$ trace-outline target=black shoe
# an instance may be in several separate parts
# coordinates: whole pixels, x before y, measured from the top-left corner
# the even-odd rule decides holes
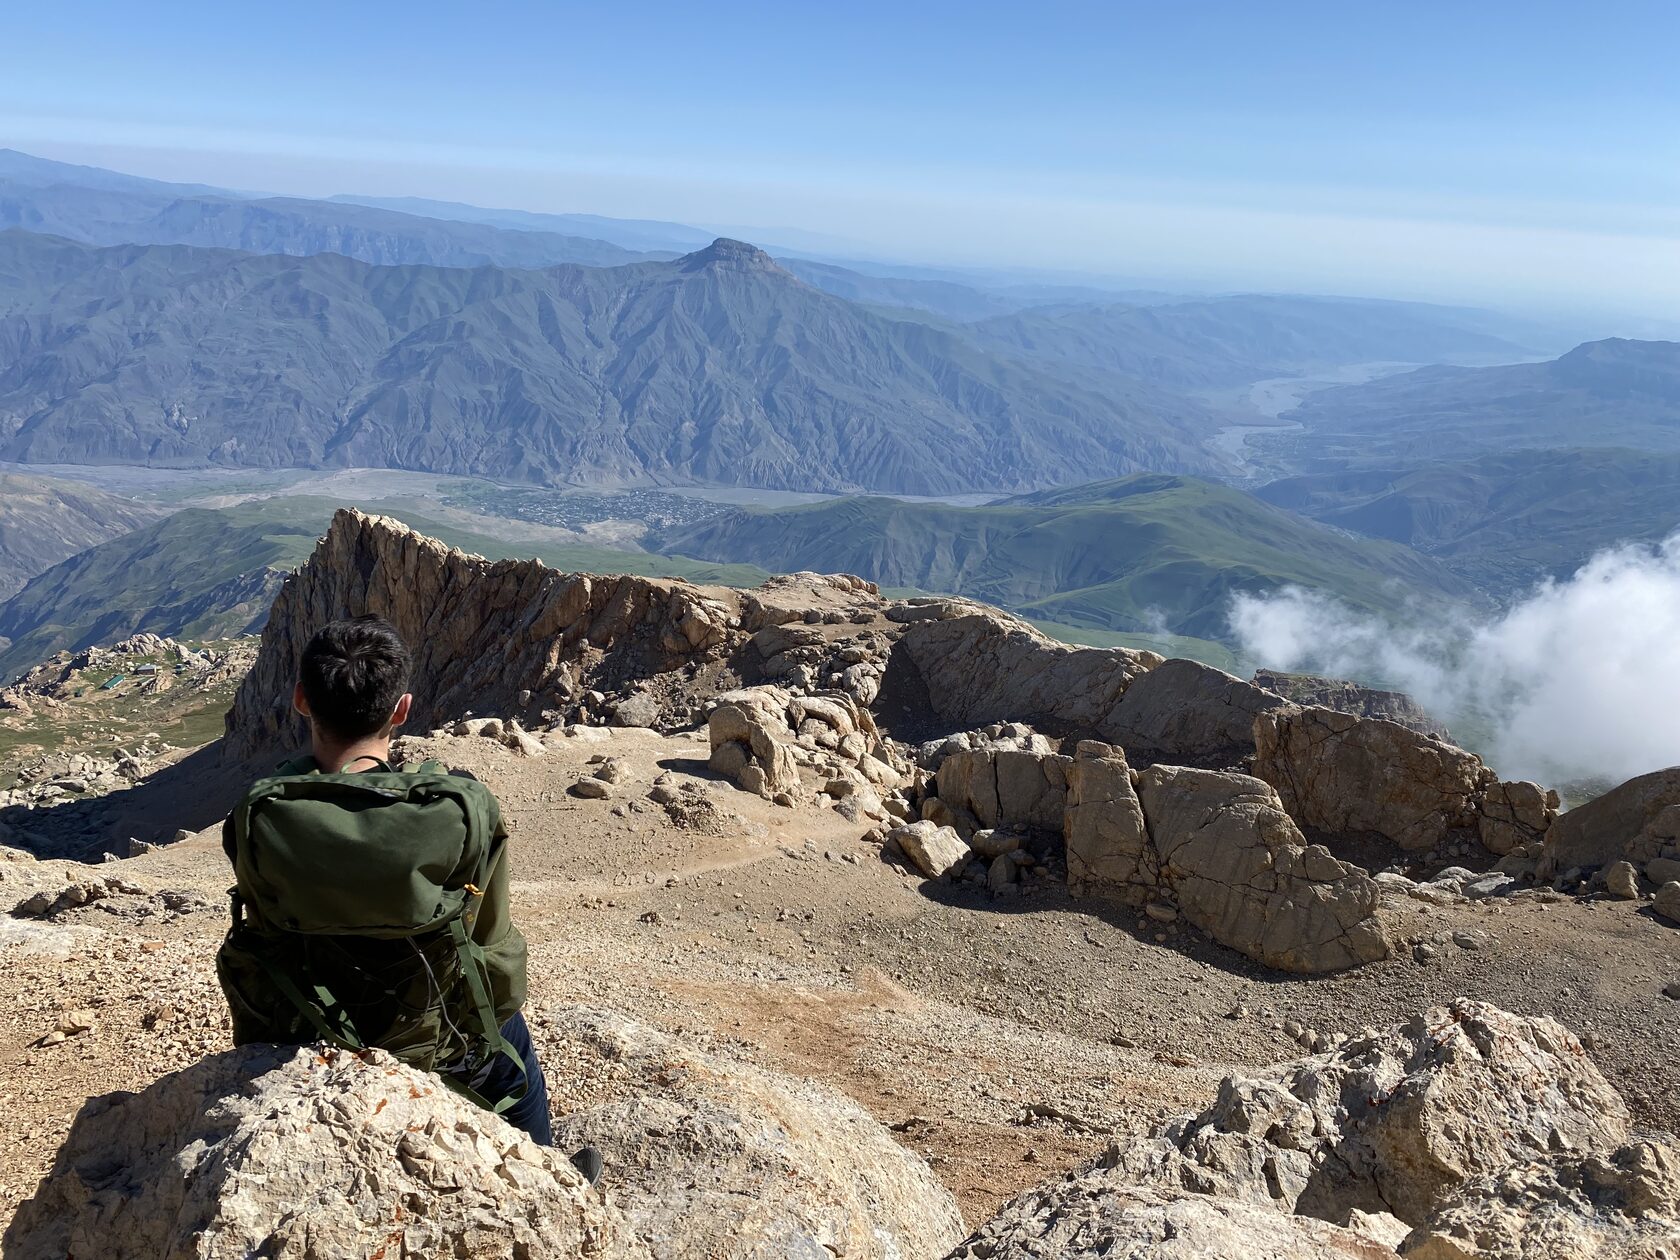
[[[570,1158],[573,1165],[586,1179],[591,1186],[597,1184],[603,1169],[603,1157],[599,1150],[591,1146],[585,1146],[573,1154]]]

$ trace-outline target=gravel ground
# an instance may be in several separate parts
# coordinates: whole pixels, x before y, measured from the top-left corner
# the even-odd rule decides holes
[[[850,1094],[929,1160],[975,1223],[1010,1195],[1097,1154],[1109,1133],[1209,1102],[1221,1075],[1301,1055],[1285,1022],[1330,1034],[1396,1022],[1455,996],[1481,997],[1518,1012],[1553,1014],[1592,1040],[1592,1054],[1648,1127],[1677,1128],[1680,1070],[1673,1057],[1680,1007],[1660,990],[1680,976],[1680,936],[1634,903],[1516,900],[1443,908],[1407,901],[1387,914],[1405,946],[1390,961],[1340,976],[1303,979],[1270,974],[1188,929],[1141,923],[1137,914],[1046,887],[1012,898],[910,878],[836,813],[811,807],[784,810],[739,792],[706,773],[704,738],[621,731],[597,740],[555,739],[547,756],[526,759],[485,738],[418,741],[415,750],[473,771],[497,790],[513,829],[516,916],[532,943],[532,1022],[541,1048],[546,1007],[580,1002],[613,1008],[766,1065],[821,1079]],[[228,1031],[211,964],[230,878],[214,830],[161,851],[91,871],[119,875],[151,895],[166,889],[200,893],[208,907],[175,914],[145,894],[114,896],[41,924],[0,920],[0,1217],[33,1190],[82,1102],[112,1089],[136,1089],[226,1043]],[[567,790],[600,754],[621,758],[628,775],[606,800],[579,800]],[[588,1099],[591,1074],[554,1049],[547,1064],[557,1109]],[[676,818],[644,797],[653,777],[667,771],[704,789]],[[59,881],[62,865],[0,864],[0,896]],[[93,1025],[49,1046],[35,1043],[78,1021]],[[1428,963],[1413,960],[1414,940],[1436,946]]]

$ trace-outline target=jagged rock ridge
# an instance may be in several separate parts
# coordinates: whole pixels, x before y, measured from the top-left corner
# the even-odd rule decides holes
[[[788,805],[826,793],[850,819],[950,824],[951,840],[905,836],[927,874],[968,873],[979,825],[1015,824],[1053,834],[1064,852],[1053,857],[1075,887],[1135,905],[1156,901],[1249,957],[1294,971],[1336,970],[1387,954],[1370,877],[1305,837],[1374,836],[1402,853],[1471,838],[1493,854],[1538,846],[1555,809],[1533,785],[1504,784],[1474,756],[1387,722],[1298,707],[1271,692],[1198,663],[1131,651],[1066,648],[998,611],[963,600],[886,601],[859,579],[795,575],[750,592],[698,588],[682,582],[558,573],[536,562],[490,562],[463,555],[390,522],[344,511],[307,564],[283,586],[255,665],[228,718],[228,751],[243,758],[301,738],[288,701],[298,651],[315,626],[345,613],[376,612],[391,618],[416,650],[416,726],[437,726],[484,710],[529,724],[598,719],[674,728],[710,716],[713,767],[752,792]],[[1085,760],[1115,759],[1122,770],[1109,778],[1057,751],[964,752],[918,781],[911,751],[881,736],[871,706],[888,725],[953,725],[1027,717],[1057,738],[1100,738]],[[995,885],[1007,885],[1023,859],[1004,849],[983,855]],[[1128,831],[1124,795],[1142,803],[1143,832]],[[1133,784],[1128,757],[1149,769]],[[1252,762],[1257,780],[1229,770]]]

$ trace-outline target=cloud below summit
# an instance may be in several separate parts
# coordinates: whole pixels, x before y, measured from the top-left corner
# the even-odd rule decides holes
[[[1460,734],[1486,734],[1478,743],[1501,774],[1556,784],[1585,779],[1620,780],[1680,762],[1680,532],[1655,545],[1622,545],[1597,554],[1568,579],[1544,583],[1496,618],[1404,627],[1366,616],[1315,592],[1292,588],[1264,596],[1237,596],[1231,608],[1231,626],[1245,652],[1268,667],[1350,677],[1404,689]]]

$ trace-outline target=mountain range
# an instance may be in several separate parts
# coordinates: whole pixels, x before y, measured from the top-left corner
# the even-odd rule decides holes
[[[1033,310],[989,319],[976,325],[974,334],[985,346],[1107,370],[1170,387],[1192,389],[1229,387],[1272,377],[1292,376],[1337,365],[1384,361],[1405,363],[1507,360],[1530,356],[1531,348],[1488,331],[1484,312],[1412,303],[1263,295],[1235,295],[1146,305],[1113,305]]]
[[[1437,366],[1313,393],[1283,418],[1303,424],[1306,433],[1277,441],[1296,452],[1302,467],[1358,466],[1404,459],[1440,461],[1500,450],[1623,447],[1656,452],[1680,452],[1680,342],[1607,339],[1583,344],[1550,361],[1487,367]]]
[[[849,495],[798,509],[736,509],[649,538],[664,554],[588,551],[547,557],[563,567],[672,572],[851,570],[893,587],[969,594],[1045,622],[1091,631],[1223,637],[1230,594],[1305,584],[1373,613],[1412,613],[1503,598],[1621,538],[1657,539],[1680,522],[1680,343],[1588,342],[1558,357],[1552,330],[1488,312],[1416,303],[1248,294],[1206,297],[980,281],[928,270],[765,251],[679,223],[531,213],[404,198],[298,199],[155,181],[1,152],[0,277],[0,459],[33,463],[399,468],[548,486],[720,485]],[[229,633],[259,620],[267,591],[325,521],[330,504],[301,498],[173,515],[76,486],[10,479],[0,486],[0,632],[4,667],[134,630]],[[1206,479],[1237,475],[1220,432],[1255,419],[1249,385],[1420,361],[1434,366],[1311,393],[1280,421],[1300,427],[1250,439],[1282,478],[1250,494]],[[417,526],[491,555],[505,553],[497,540],[417,519]],[[1002,493],[1013,496],[977,508],[882,498]]]
[[[1217,422],[1203,406],[1140,382],[1060,374],[1044,363],[991,356],[960,335],[914,322],[894,320],[803,285],[756,248],[729,240],[671,262],[529,270],[375,266],[329,253],[300,258],[173,246],[92,247],[12,230],[0,235],[0,457],[28,462],[375,466],[542,481],[698,481],[810,490],[874,489],[924,494],[1054,484],[1078,475],[1213,468],[1199,441]]]
[[[0,228],[15,227],[96,245],[179,244],[293,255],[335,253],[380,265],[489,266],[539,268],[565,264],[600,266],[673,258],[703,248],[720,234],[681,223],[485,208],[424,198],[339,195],[324,199],[259,195],[198,184],[173,183],[58,162],[0,148]],[[1147,306],[1183,301],[1174,295],[1065,284],[1047,284],[832,257],[777,245],[778,262],[806,283],[849,300],[964,323],[1040,308]],[[1294,316],[1342,339],[1341,348],[1292,347],[1302,363],[1397,357],[1407,361],[1454,361],[1497,346],[1525,358],[1523,347],[1556,334],[1506,316],[1418,304],[1369,302],[1310,307]],[[1045,330],[995,330],[998,345],[1041,340]],[[1212,330],[1230,346],[1245,336],[1240,326]],[[1393,354],[1381,337],[1397,333]],[[1275,345],[1264,365],[1282,361]],[[1100,326],[1074,338],[1104,336]]]

